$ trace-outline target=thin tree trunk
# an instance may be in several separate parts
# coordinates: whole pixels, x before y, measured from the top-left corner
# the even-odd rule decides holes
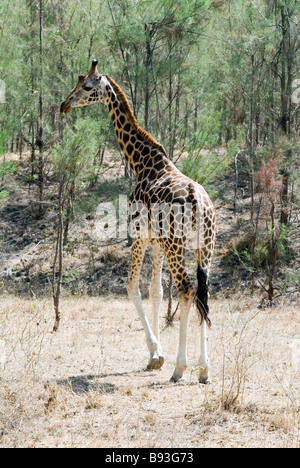
[[[35,150],[35,132],[34,125],[34,121],[32,118],[31,123],[31,128],[32,132],[31,137],[31,175],[32,179],[33,179],[35,172],[35,165],[36,161]],[[30,183],[29,186],[30,188]]]
[[[149,76],[152,58],[151,41],[151,33],[149,29],[149,25],[145,24],[146,46],[145,69],[145,82],[144,86],[145,92],[145,107],[144,120],[145,130],[148,130],[149,120],[149,115],[150,95],[150,91]]]
[[[53,333],[57,331],[59,327],[61,315],[60,312],[60,298],[62,281],[63,273],[63,238],[64,224],[63,220],[64,202],[63,196],[65,181],[65,177],[66,176],[62,175],[60,180],[58,202],[59,203],[58,210],[58,218],[57,237],[53,267],[52,276],[52,286],[54,306],[55,316],[55,321],[53,329]],[[58,261],[58,272],[56,276],[56,267]]]
[[[292,51],[291,36],[289,12],[286,5],[281,5],[281,20],[282,36],[281,79],[281,104],[282,108],[281,127],[289,140],[291,136],[291,106],[292,84],[292,76],[293,62]],[[292,151],[288,149],[286,156],[285,166],[282,170],[282,186],[281,205],[282,203],[280,220],[281,224],[286,225],[288,224],[288,207],[289,185],[289,162],[292,158]]]
[[[174,318],[179,308],[179,301],[174,312],[172,312],[173,300],[172,291],[173,283],[173,279],[171,271],[170,274],[168,291],[168,296],[169,298],[168,303],[168,307],[166,319],[166,327],[173,326]]]
[[[40,81],[39,104],[39,130],[38,139],[36,143],[39,149],[38,170],[39,194],[39,200],[41,201],[43,200],[44,180],[44,156],[43,126],[43,0],[39,0],[39,22],[40,26],[39,37],[39,50],[40,72]]]
[[[171,316],[172,318],[172,302],[173,304],[172,290],[173,282],[172,273],[170,272],[169,280],[168,293],[168,308],[166,322],[169,327],[172,323]]]
[[[71,185],[68,198],[68,204],[66,212],[65,221],[63,243],[64,247],[67,244],[68,238],[69,229],[71,218],[73,211],[73,206],[75,195],[75,180],[73,180],[71,184]]]
[[[251,90],[250,112],[249,135],[249,162],[250,182],[251,204],[251,222],[254,223],[254,167],[253,169],[254,163],[254,91],[255,69],[255,58],[253,54],[251,58],[252,67]]]

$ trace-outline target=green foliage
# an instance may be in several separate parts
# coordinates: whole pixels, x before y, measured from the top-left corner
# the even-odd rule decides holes
[[[236,243],[232,248],[233,253],[245,270],[252,274],[252,277],[256,279],[261,288],[268,294],[269,303],[272,303],[274,295],[275,288],[284,291],[294,283],[300,275],[291,273],[288,268],[291,258],[291,251],[289,241],[289,230],[287,226],[281,225],[275,228],[268,224],[267,228],[261,229],[256,232],[251,234],[240,244]],[[264,282],[262,283],[259,278]]]
[[[291,255],[288,240],[288,228],[282,226],[281,230],[276,230],[270,228],[261,233],[259,238],[248,240],[248,245],[246,248],[242,243],[242,250],[240,250],[238,245],[234,245],[232,249],[234,254],[239,260],[245,269],[252,273],[259,273],[266,271],[268,275],[274,274],[271,270],[272,267],[270,263],[271,254],[270,249],[270,241],[273,241],[272,248],[276,255],[278,261],[277,264],[284,265],[288,265]]]
[[[0,191],[0,206],[5,203],[5,202],[8,198],[9,196],[9,192],[5,190]]]
[[[74,268],[72,268],[68,270],[64,277],[62,282],[63,282],[64,285],[68,285],[75,281],[78,278],[79,274]]]
[[[89,118],[84,119],[78,119],[75,123],[73,129],[67,127],[64,132],[63,140],[52,147],[51,151],[50,160],[53,162],[54,168],[57,172],[66,174],[67,180],[71,181],[76,179],[80,176],[81,179],[90,169],[96,150],[97,123],[93,120]]]
[[[96,209],[99,204],[104,201],[108,201],[113,203],[116,209],[116,213],[118,213],[119,207],[119,198],[120,194],[125,195],[129,198],[132,191],[132,187],[128,178],[121,177],[113,181],[105,179],[98,182],[97,187],[95,187],[93,191],[88,190],[88,193],[82,193],[80,197],[75,201],[74,206],[76,212],[83,213],[94,214]]]
[[[10,175],[14,174],[15,170],[16,170],[17,166],[16,164],[10,161],[2,161],[4,162],[0,163],[0,179],[8,175]]]
[[[226,169],[230,164],[232,160],[228,152],[222,153],[211,152],[207,152],[201,153],[198,155],[188,155],[182,162],[181,171],[186,175],[200,184],[209,185],[218,175],[223,174]]]
[[[12,119],[11,119],[7,121],[6,122],[5,126],[0,132],[0,155],[4,153],[6,145],[11,137],[12,133],[13,135],[14,127],[14,123]]]

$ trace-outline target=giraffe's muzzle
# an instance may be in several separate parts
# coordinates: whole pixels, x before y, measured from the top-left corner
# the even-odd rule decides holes
[[[60,112],[63,113],[67,113],[71,112],[72,108],[71,106],[66,103],[66,101],[62,103],[60,108]]]

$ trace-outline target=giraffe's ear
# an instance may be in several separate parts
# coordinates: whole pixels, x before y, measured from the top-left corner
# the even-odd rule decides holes
[[[78,77],[79,83],[83,83],[85,78],[85,75],[84,74],[80,74]]]

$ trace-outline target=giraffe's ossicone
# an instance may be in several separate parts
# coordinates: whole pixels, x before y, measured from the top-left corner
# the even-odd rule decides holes
[[[162,281],[162,264],[165,257],[177,288],[180,305],[180,330],[179,349],[175,369],[171,380],[176,382],[182,377],[187,365],[187,331],[189,311],[194,301],[201,317],[201,354],[199,364],[200,373],[199,378],[200,383],[206,383],[210,380],[207,350],[207,325],[210,326],[208,302],[208,278],[215,242],[215,213],[213,205],[204,188],[180,172],[168,158],[165,149],[147,132],[139,126],[123,91],[108,75],[101,75],[97,68],[98,61],[93,60],[92,67],[88,75],[79,75],[78,83],[61,106],[61,113],[67,113],[76,107],[81,107],[97,102],[105,103],[110,114],[120,147],[136,178],[136,184],[130,200],[134,229],[132,252],[132,266],[127,287],[129,295],[135,304],[146,334],[146,339],[150,354],[148,369],[158,369],[165,363],[160,342],[159,325],[159,312],[163,297]],[[146,248],[152,246],[153,271],[150,289],[150,296],[153,308],[153,326],[151,327],[143,308],[139,286],[140,271]],[[191,244],[194,251],[198,285],[195,289],[187,273],[185,263],[187,246]]]

